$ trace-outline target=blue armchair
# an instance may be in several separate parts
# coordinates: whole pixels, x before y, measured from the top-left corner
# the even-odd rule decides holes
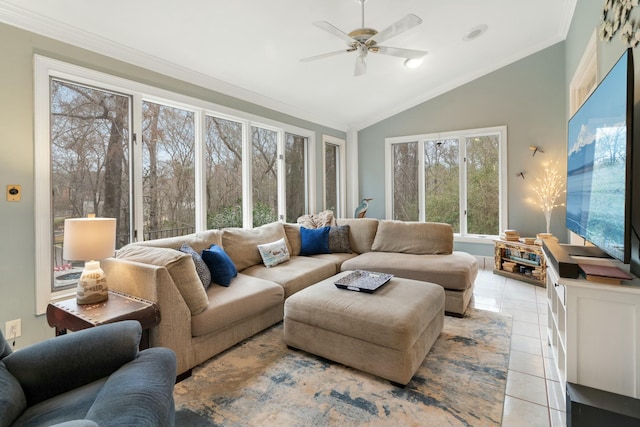
[[[141,335],[141,325],[136,321],[123,321],[56,337],[13,352],[0,331],[0,427],[11,426],[56,426],[60,427],[101,426],[173,426],[175,422],[175,411],[173,393],[176,374],[176,358],[172,350],[165,348],[153,348],[137,351]]]

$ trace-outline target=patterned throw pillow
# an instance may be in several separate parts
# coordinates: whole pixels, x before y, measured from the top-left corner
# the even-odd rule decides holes
[[[259,251],[265,266],[269,268],[289,260],[290,256],[284,237],[283,239],[267,244],[257,245]]]
[[[305,255],[326,254],[330,253],[328,239],[330,228],[330,226],[314,229],[308,229],[304,227],[300,227],[301,245],[300,255],[307,256]]]
[[[194,262],[197,274],[205,289],[209,287],[211,283],[211,276],[210,271],[206,264],[203,260],[201,256],[192,248],[187,244],[182,244],[179,250],[190,255]]]
[[[332,226],[330,229],[328,239],[329,249],[331,253],[352,253],[350,246],[349,235],[350,229],[350,225],[344,225],[342,226]]]
[[[237,270],[232,260],[221,247],[214,244],[208,249],[203,250],[202,254],[202,258],[208,267],[211,274],[211,280],[219,285],[228,287],[231,283],[232,278],[237,276]]]

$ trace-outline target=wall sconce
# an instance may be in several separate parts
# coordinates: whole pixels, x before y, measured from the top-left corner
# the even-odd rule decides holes
[[[85,261],[85,265],[77,286],[77,304],[94,304],[108,299],[108,289],[106,277],[98,260],[113,256],[115,252],[116,218],[92,218],[83,218],[65,219],[64,227],[63,258],[67,260]]]
[[[529,148],[533,153],[532,152],[532,157],[536,155],[536,153],[541,152],[539,153],[544,153],[544,152],[539,146],[535,146],[531,145],[533,146],[529,146]]]

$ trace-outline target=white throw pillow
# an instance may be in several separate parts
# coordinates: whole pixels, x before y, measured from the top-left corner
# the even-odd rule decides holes
[[[266,267],[272,267],[284,262],[290,259],[290,255],[284,238],[283,238],[274,242],[260,245],[257,246],[263,261]]]

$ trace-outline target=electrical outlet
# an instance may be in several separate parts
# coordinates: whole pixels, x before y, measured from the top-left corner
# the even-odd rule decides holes
[[[5,324],[5,338],[9,340],[10,339],[16,338],[21,336],[21,319],[14,319],[16,320],[7,321]]]

